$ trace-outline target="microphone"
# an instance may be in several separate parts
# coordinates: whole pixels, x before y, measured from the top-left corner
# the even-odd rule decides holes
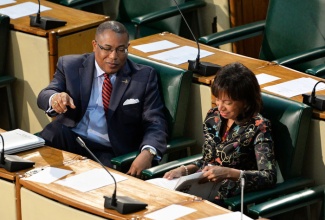
[[[198,51],[197,58],[194,60],[188,60],[189,64],[188,66],[188,70],[193,71],[191,72],[196,73],[203,76],[208,76],[215,75],[217,72],[221,67],[220,65],[215,64],[207,62],[200,62],[200,47],[198,42],[196,38],[186,20],[181,10],[180,9],[178,4],[176,0],[174,0],[178,10],[184,21],[191,34],[197,45]]]
[[[104,203],[104,207],[110,209],[114,209],[120,213],[122,214],[126,214],[139,211],[143,209],[147,206],[147,204],[125,196],[116,196],[117,186],[116,180],[114,177],[108,170],[99,160],[90,150],[86,145],[83,140],[79,137],[77,137],[76,140],[80,146],[86,149],[89,153],[106,171],[112,178],[114,180],[115,188],[113,193],[111,197],[104,196],[105,200]]]
[[[49,17],[41,17],[40,14],[40,9],[41,3],[40,5],[40,0],[38,0],[38,4],[39,6],[38,11],[36,16],[30,16],[30,26],[35,27],[39,27],[42,29],[46,30],[56,28],[62,26],[63,26],[68,22],[61,20]]]
[[[302,94],[303,98],[303,103],[313,107],[317,109],[322,111],[325,110],[325,97],[324,95],[320,95],[316,97],[316,86],[320,83],[325,83],[325,81],[318,81],[313,88],[312,92],[309,96],[309,94]]]
[[[0,135],[2,142],[2,151],[0,157],[0,167],[10,172],[14,172],[25,169],[30,168],[36,163],[22,158],[16,155],[5,155],[4,150],[4,145],[5,147],[3,135],[1,133]]]

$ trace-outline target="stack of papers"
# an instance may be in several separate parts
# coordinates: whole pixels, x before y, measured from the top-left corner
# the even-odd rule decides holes
[[[45,140],[35,135],[29,133],[20,129],[16,129],[14,130],[1,133],[3,137],[4,141],[4,152],[7,154],[14,154],[39,147],[44,146],[45,142]],[[0,137],[0,146],[2,150],[3,142],[2,144],[2,139]]]

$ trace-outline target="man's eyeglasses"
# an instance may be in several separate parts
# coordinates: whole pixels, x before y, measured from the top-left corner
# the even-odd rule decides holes
[[[115,50],[115,51],[117,54],[118,55],[125,55],[128,51],[128,49],[122,46],[120,47],[115,48],[117,49],[113,49],[109,47],[110,48],[106,48],[99,44],[98,43],[96,40],[95,41],[99,48],[107,54],[109,55],[110,54]]]

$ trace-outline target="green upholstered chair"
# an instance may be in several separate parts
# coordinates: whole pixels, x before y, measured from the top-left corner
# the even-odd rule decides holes
[[[199,38],[199,42],[216,47],[223,44],[233,42],[244,39],[263,34],[263,38],[259,58],[265,60],[275,62],[303,72],[307,69],[325,63],[325,43],[324,39],[325,33],[325,26],[323,21],[325,20],[325,0],[285,0],[270,0],[269,3],[267,15],[265,20],[232,28],[225,31],[205,36]]]
[[[304,207],[309,208],[310,205],[321,201],[321,206],[318,220],[325,220],[325,185],[321,185],[313,187],[309,188],[292,193],[264,202],[254,206],[251,206],[248,210],[249,215],[255,218],[263,217],[264,218],[271,218],[274,216],[291,211],[293,211],[299,208]],[[309,219],[310,220],[315,219],[310,216],[310,213],[307,212],[307,215],[305,219]]]
[[[62,5],[73,8],[78,9],[82,9],[86,7],[96,5],[100,3],[102,3],[107,0],[47,0],[61,5]]]
[[[179,156],[190,155],[190,148],[196,145],[196,140],[185,136],[185,125],[190,95],[190,90],[192,79],[192,72],[167,65],[130,54],[129,53],[129,58],[134,61],[134,62],[151,66],[158,72],[159,80],[159,84],[164,104],[165,104],[166,115],[169,132],[169,137],[167,151],[161,163],[178,158]],[[129,154],[120,156],[112,159],[112,163],[115,169],[125,172],[129,169],[129,167],[139,152],[133,152]]]
[[[130,35],[130,39],[134,39],[150,35],[167,31],[168,32],[185,37],[189,36],[187,27],[182,28],[184,23],[174,1],[175,0],[120,0],[119,12],[117,20],[124,24],[128,30]],[[201,0],[177,0],[179,7],[186,18],[189,24],[196,23],[196,25],[191,25],[191,26],[199,37],[198,16],[198,9],[206,5],[205,1]]]
[[[6,15],[4,15],[0,14],[0,68],[0,92],[3,92],[4,88],[6,90],[7,108],[8,108],[9,116],[10,129],[12,129],[16,128],[16,124],[14,107],[13,100],[12,89],[12,85],[16,78],[8,73],[7,67],[8,49],[10,34],[10,18]]]
[[[284,180],[282,183],[277,183],[275,188],[245,193],[244,202],[245,207],[265,201],[273,197],[297,191],[313,184],[313,180],[306,178],[302,176],[302,169],[304,158],[304,154],[307,143],[306,144],[312,113],[312,108],[302,103],[264,93],[262,93],[263,105],[264,105],[262,115],[271,120],[273,136],[275,144],[275,151],[278,164]],[[147,176],[147,178],[160,177],[167,171],[177,167],[183,164],[188,164],[202,157],[200,153],[189,157],[180,159],[154,167],[144,171],[143,174]],[[241,200],[240,195],[229,198],[225,201],[229,209],[234,210],[240,210]]]

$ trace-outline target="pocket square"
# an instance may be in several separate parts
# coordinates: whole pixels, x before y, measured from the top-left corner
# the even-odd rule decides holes
[[[139,103],[139,100],[137,99],[129,99],[125,100],[126,101],[122,104],[124,105],[122,106],[127,105]]]

